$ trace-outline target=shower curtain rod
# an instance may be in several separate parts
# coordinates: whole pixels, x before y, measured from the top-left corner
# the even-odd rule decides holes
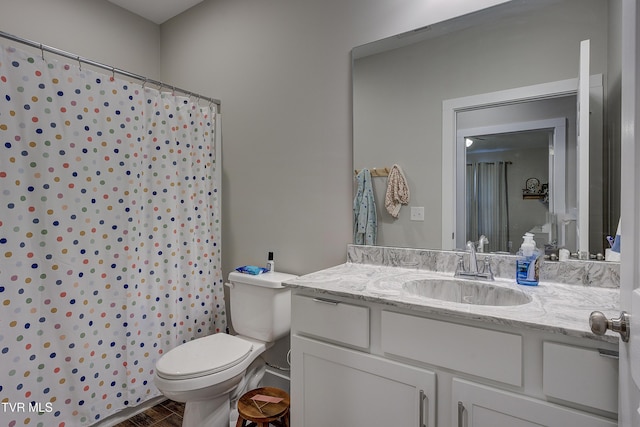
[[[0,30],[0,36],[7,39],[33,47],[39,49],[42,53],[43,60],[45,51],[83,63],[116,73],[137,80],[157,86],[161,89],[165,87],[189,96],[193,96],[199,99],[216,105],[217,112],[220,113],[221,104],[220,100],[208,97],[183,89],[140,75],[79,56],[65,51],[30,40],[7,33]]]

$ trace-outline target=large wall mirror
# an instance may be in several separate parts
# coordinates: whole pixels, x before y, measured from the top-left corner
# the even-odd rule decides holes
[[[412,198],[395,219],[383,208],[387,182],[384,177],[372,177],[378,216],[377,244],[385,246],[442,249],[463,248],[465,240],[476,240],[480,223],[493,220],[496,232],[489,239],[490,251],[516,253],[524,232],[533,231],[539,244],[554,244],[576,251],[578,208],[588,211],[589,253],[604,253],[607,235],[615,234],[620,215],[620,39],[621,0],[515,0],[488,9],[352,49],[353,93],[354,170],[390,167],[397,163],[403,170]],[[590,98],[589,117],[588,206],[579,204],[578,156],[576,99],[581,40],[590,40]],[[411,208],[424,208],[424,221],[411,216]]]

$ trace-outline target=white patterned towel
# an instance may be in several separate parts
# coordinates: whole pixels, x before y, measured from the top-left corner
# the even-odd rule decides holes
[[[387,210],[394,218],[398,217],[401,206],[409,203],[410,197],[410,193],[405,176],[401,168],[395,163],[390,170],[387,182],[387,189],[385,197],[385,207]]]

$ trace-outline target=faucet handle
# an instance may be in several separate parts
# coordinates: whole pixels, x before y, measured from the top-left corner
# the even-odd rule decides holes
[[[485,256],[483,260],[483,273],[487,279],[492,280],[494,280],[494,275],[491,268],[490,258],[489,256]]]

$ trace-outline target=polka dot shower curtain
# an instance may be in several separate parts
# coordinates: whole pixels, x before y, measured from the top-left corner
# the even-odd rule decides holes
[[[183,342],[226,329],[220,260],[220,218],[219,165],[215,155],[215,111],[184,97],[173,96],[110,76],[3,46],[0,55],[0,289],[0,426],[89,426],[119,411],[160,395],[153,383],[154,364],[163,353]]]

